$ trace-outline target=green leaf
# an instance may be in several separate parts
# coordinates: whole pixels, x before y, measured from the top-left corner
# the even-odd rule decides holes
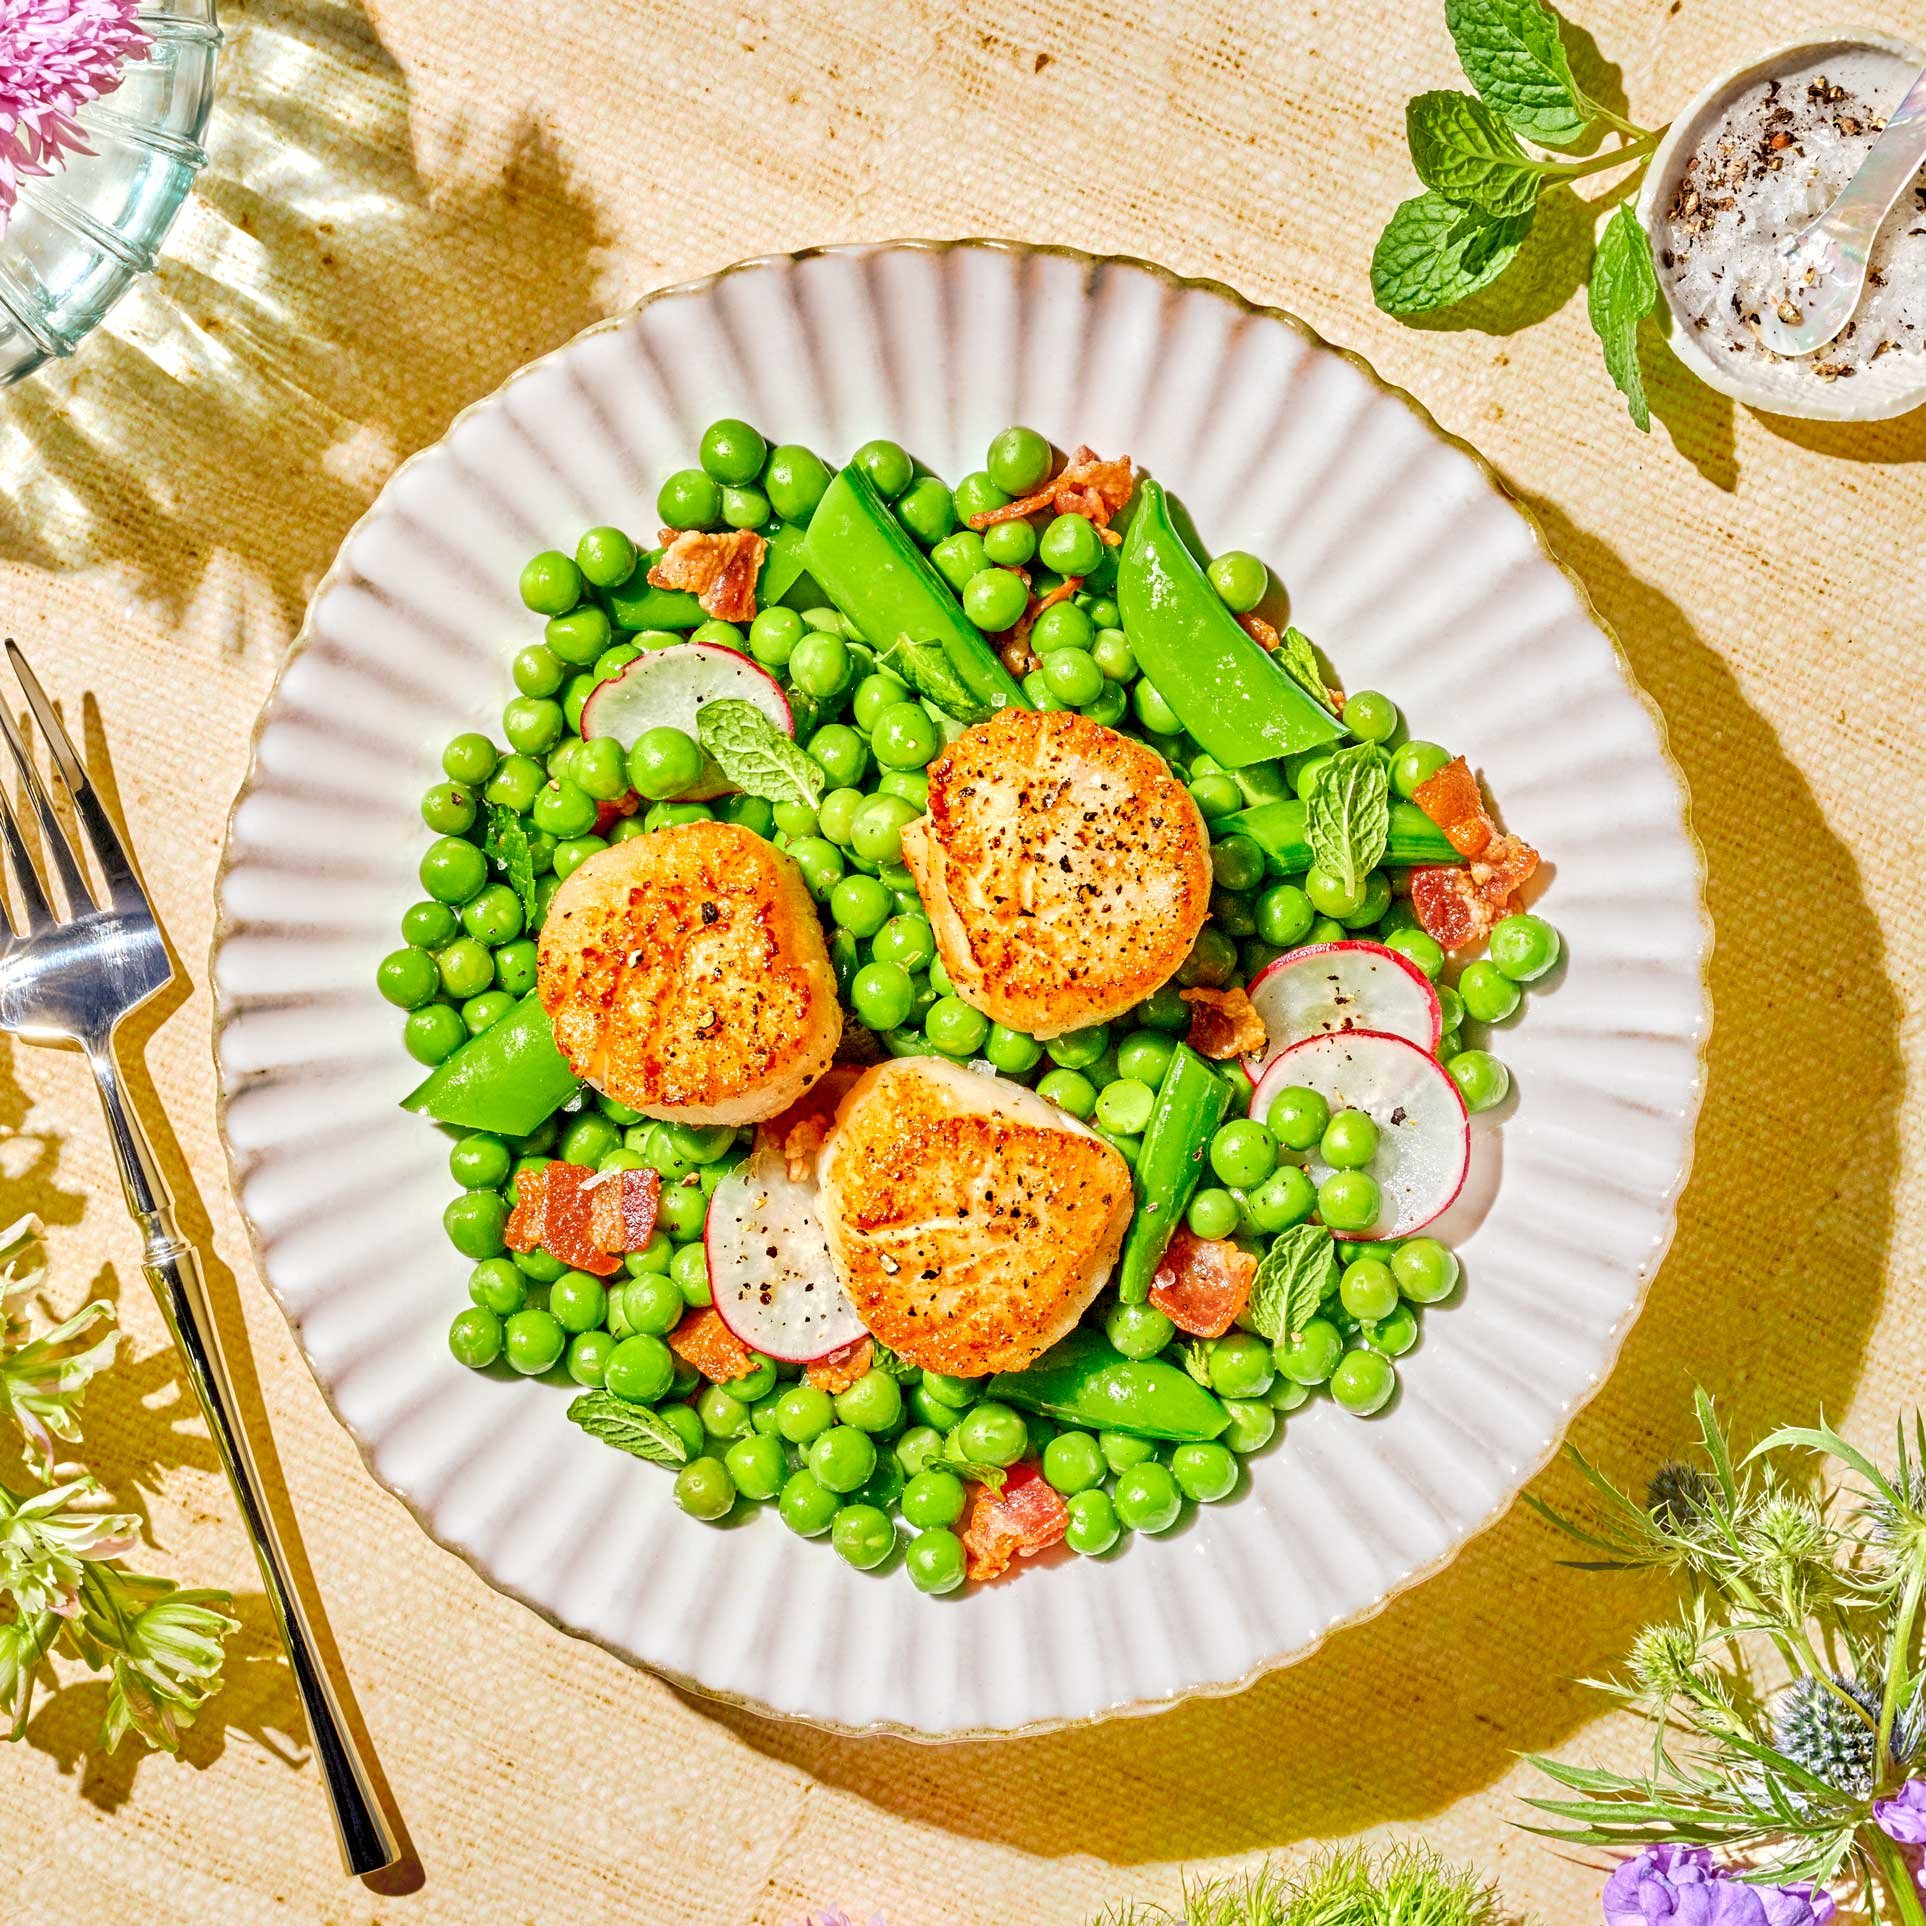
[[[1607,368],[1615,385],[1625,396],[1632,419],[1642,431],[1650,432],[1650,414],[1637,355],[1638,324],[1659,304],[1660,292],[1646,232],[1630,204],[1621,205],[1607,221],[1594,258],[1588,291],[1588,311],[1591,324],[1602,345]]]
[[[1301,1332],[1319,1309],[1335,1260],[1332,1232],[1320,1225],[1302,1224],[1280,1233],[1263,1256],[1254,1277],[1248,1308],[1253,1325],[1272,1343],[1280,1343]]]
[[[514,810],[500,804],[490,804],[483,852],[497,867],[521,904],[526,926],[532,930],[536,921],[536,880],[526,825]]]
[[[755,705],[741,699],[725,698],[705,703],[698,712],[697,727],[700,744],[730,782],[745,793],[773,803],[799,802],[815,809],[822,796],[821,770],[790,737],[772,723]]]
[[[892,650],[884,651],[882,659],[903,676],[917,694],[955,719],[967,724],[985,720],[992,712],[991,707],[971,692],[940,645],[903,635]]]
[[[598,1439],[650,1462],[673,1468],[685,1464],[690,1456],[686,1443],[664,1420],[649,1408],[624,1402],[606,1391],[592,1390],[573,1400],[566,1411],[567,1418]]]
[[[1414,168],[1424,185],[1456,202],[1472,205],[1497,218],[1511,218],[1532,213],[1549,169],[1546,163],[1532,158],[1482,100],[1445,89],[1415,96],[1407,105],[1407,134]]]
[[[1491,283],[1511,265],[1529,232],[1534,211],[1508,219],[1498,219],[1430,191],[1401,203],[1378,241],[1370,266],[1374,299],[1381,310],[1396,317],[1424,313],[1457,304]]]
[[[917,1372],[918,1368],[879,1341],[871,1338],[872,1352],[870,1368],[896,1379],[901,1382]]]
[[[1207,1389],[1211,1389],[1210,1372],[1210,1355],[1207,1347],[1202,1340],[1193,1340],[1181,1347],[1181,1355],[1185,1370],[1199,1384]]]
[[[1539,0],[1446,0],[1446,21],[1465,73],[1483,100],[1514,129],[1544,146],[1566,147],[1580,139],[1596,120],[1596,108],[1582,93],[1572,73],[1554,13]]]
[[[1315,650],[1308,638],[1294,626],[1288,626],[1281,636],[1277,656],[1282,665],[1316,701],[1335,714],[1339,706],[1334,694],[1325,683]]]
[[[1322,778],[1313,787],[1305,808],[1305,836],[1317,865],[1354,895],[1363,888],[1365,878],[1384,856],[1390,826],[1389,779],[1384,759],[1373,743],[1361,743],[1334,753]]]

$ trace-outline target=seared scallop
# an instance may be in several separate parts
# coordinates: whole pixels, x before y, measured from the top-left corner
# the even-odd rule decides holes
[[[583,862],[556,891],[539,939],[538,990],[563,1054],[578,1074],[609,1096],[648,1116],[697,1124],[740,1124],[773,1117],[794,1102],[828,1068],[843,1029],[837,987],[815,907],[795,861],[743,827],[699,820],[612,844]]]
[[[1132,1209],[1131,1176],[1120,1154],[1079,1121],[1023,1086],[935,1058],[894,1059],[864,1074],[845,1099],[819,1165],[821,1213],[834,1265],[866,1328],[886,1345],[923,1368],[966,1376],[1023,1367],[1071,1329],[1102,1287],[1116,1259]]]
[[[1206,828],[1194,801],[1154,751],[1071,711],[1042,713],[1010,708],[965,731],[929,768],[929,810],[902,832],[903,855],[930,915],[942,961],[957,993],[1001,1023],[1043,1039],[1119,1017],[1170,978],[1188,954],[1207,916],[1212,877]]]

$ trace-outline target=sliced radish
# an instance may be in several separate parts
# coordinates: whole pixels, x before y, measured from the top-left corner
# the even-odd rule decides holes
[[[1381,1186],[1383,1202],[1378,1221],[1366,1232],[1337,1232],[1341,1238],[1409,1237],[1447,1209],[1462,1189],[1469,1165],[1471,1134],[1466,1106],[1455,1082],[1429,1051],[1402,1036],[1360,1030],[1311,1037],[1287,1047],[1272,1060],[1251,1097],[1251,1114],[1262,1121],[1281,1090],[1305,1087],[1322,1094],[1334,1112],[1343,1106],[1366,1112],[1379,1127],[1381,1145],[1369,1171]],[[1313,1182],[1321,1182],[1333,1169],[1313,1151],[1306,1167]]]
[[[612,737],[628,750],[647,729],[673,725],[695,740],[699,710],[707,702],[724,698],[747,700],[788,736],[795,734],[791,710],[778,681],[744,654],[718,644],[685,642],[642,653],[591,693],[581,708],[581,733],[585,738]],[[732,786],[706,756],[703,774],[681,799],[706,800],[729,792]]]
[[[1280,1052],[1305,1038],[1330,1033],[1365,1030],[1402,1037],[1424,1050],[1435,1053],[1442,1033],[1441,1005],[1434,988],[1416,965],[1381,943],[1348,940],[1299,948],[1271,961],[1248,986],[1248,996],[1265,1025],[1268,1041],[1264,1055],[1246,1060],[1255,1081]]]
[[[790,1178],[779,1140],[764,1131],[748,1159],[716,1185],[707,1214],[705,1247],[714,1306],[729,1329],[743,1344],[779,1361],[811,1361],[863,1337],[865,1329],[835,1273],[819,1215],[817,1186],[813,1173],[801,1182]]]

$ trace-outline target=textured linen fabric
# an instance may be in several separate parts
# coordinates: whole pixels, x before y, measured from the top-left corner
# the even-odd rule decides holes
[[[1141,255],[1296,310],[1487,453],[1582,578],[1666,715],[1710,862],[1715,1020],[1707,1101],[1677,1243],[1612,1378],[1573,1436],[1633,1476],[1686,1441],[1693,1378],[1717,1389],[1742,1431],[1825,1411],[1876,1446],[1922,1381],[1922,736],[1916,663],[1926,418],[1869,428],[1801,426],[1736,410],[1651,353],[1656,429],[1639,437],[1606,381],[1578,292],[1586,222],[1569,198],[1548,203],[1517,278],[1449,324],[1407,329],[1373,311],[1365,272],[1377,228],[1412,184],[1400,130],[1408,92],[1460,83],[1436,0],[1139,0],[1129,8],[973,0],[233,0],[211,168],[156,277],[74,362],[0,400],[0,612],[104,755],[186,975],[180,994],[138,1026],[185,1224],[206,1239],[233,1346],[255,1384],[338,1638],[420,1859],[386,1896],[344,1884],[244,1541],[143,1284],[83,1064],[50,1051],[0,1057],[0,1215],[34,1205],[52,1224],[58,1305],[100,1290],[121,1300],[129,1360],[90,1395],[87,1454],[113,1490],[147,1513],[159,1569],[240,1592],[246,1634],[185,1759],[89,1756],[101,1688],[46,1701],[21,1747],[0,1750],[0,1888],[38,1917],[92,1920],[582,1922],[618,1917],[776,1926],[820,1902],[902,1926],[1083,1919],[1110,1895],[1175,1897],[1179,1870],[1394,1827],[1481,1862],[1550,1922],[1596,1919],[1601,1873],[1516,1829],[1524,1748],[1632,1764],[1641,1735],[1569,1680],[1607,1668],[1660,1590],[1559,1568],[1557,1540],[1520,1507],[1429,1584],[1239,1697],[1034,1740],[932,1749],[845,1740],[702,1705],[545,1626],[431,1544],[364,1471],[250,1266],[215,1135],[205,962],[224,819],[259,707],[312,584],[387,472],[516,365],[645,290],[758,252],[847,239],[987,233]],[[1594,37],[1649,124],[1744,52],[1837,17],[1795,0],[1764,21],[1749,0],[1584,0],[1579,60],[1599,87]],[[1884,24],[1926,39],[1926,4],[1893,0]]]

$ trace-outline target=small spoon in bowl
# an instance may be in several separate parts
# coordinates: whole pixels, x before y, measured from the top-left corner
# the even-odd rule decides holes
[[[1771,351],[1791,358],[1812,354],[1834,340],[1849,322],[1864,293],[1872,244],[1887,214],[1926,162],[1926,72],[1922,72],[1893,113],[1851,180],[1824,213],[1780,248],[1784,292],[1764,303],[1758,318],[1758,336]]]

